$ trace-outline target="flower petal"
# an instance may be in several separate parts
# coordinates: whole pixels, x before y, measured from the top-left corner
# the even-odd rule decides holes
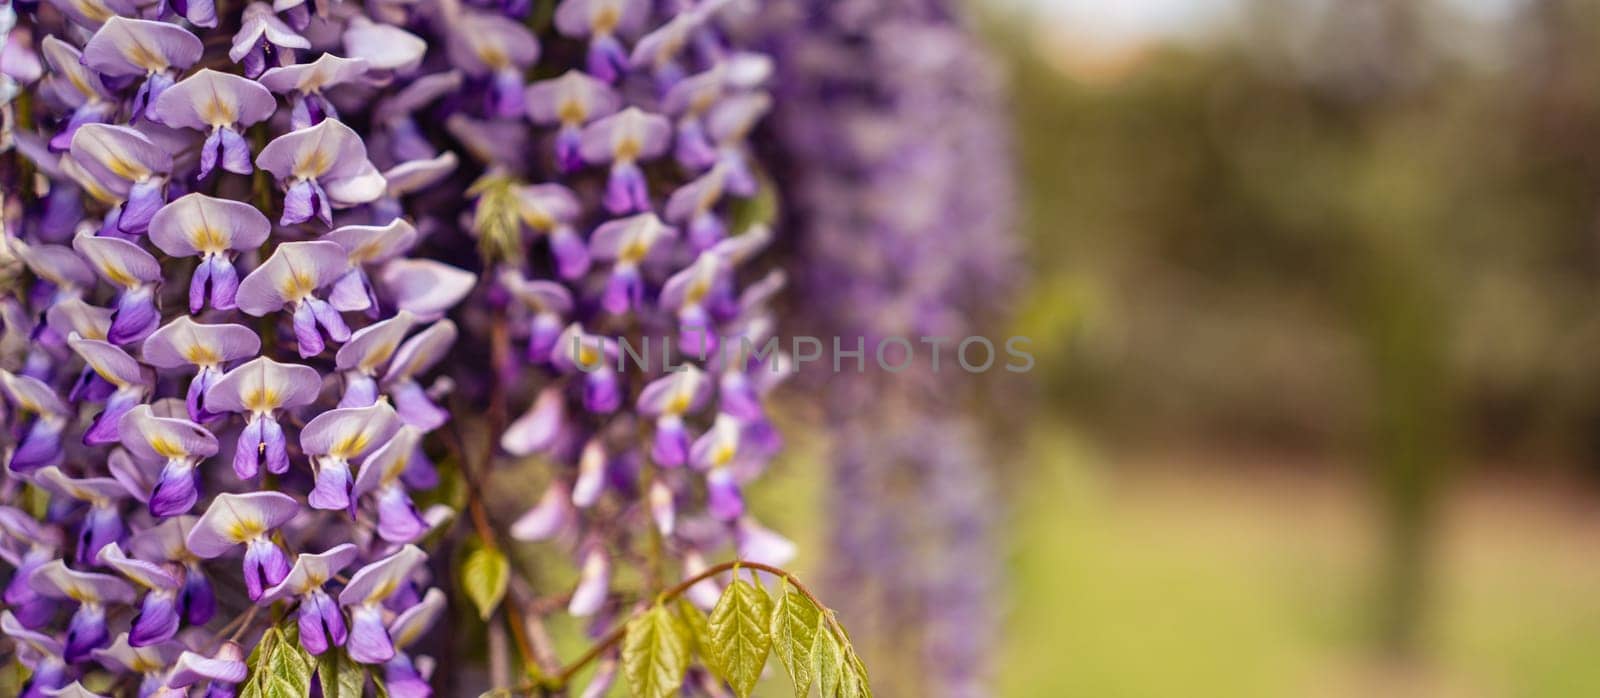
[[[330,580],[360,556],[360,551],[354,544],[342,543],[320,553],[300,553],[288,575],[277,585],[267,590],[259,601],[264,604],[304,594]]]
[[[116,543],[111,543],[102,548],[98,554],[99,562],[116,570],[136,583],[150,590],[176,591],[182,587],[182,580],[162,565],[157,563],[128,557]]]
[[[477,276],[470,272],[430,259],[397,258],[388,262],[381,271],[380,278],[388,295],[398,307],[408,310],[425,320],[439,317],[462,300],[476,284]]]
[[[614,113],[621,107],[622,99],[609,85],[579,70],[570,70],[559,77],[532,83],[525,92],[525,110],[530,119],[536,124],[549,125],[560,123],[579,125]]]
[[[301,507],[292,497],[276,492],[254,492],[245,494],[219,493],[206,511],[195,523],[187,536],[186,545],[190,552],[201,558],[215,558],[228,552],[233,546],[248,542],[282,525],[294,517]]]
[[[262,85],[273,92],[284,94],[295,92],[306,94],[323,91],[328,88],[352,82],[365,75],[370,66],[366,59],[341,57],[325,52],[312,62],[278,67],[267,70],[258,79]]]
[[[230,412],[267,412],[272,410],[310,404],[316,400],[322,384],[321,374],[309,366],[281,363],[266,357],[259,357],[237,367],[225,374],[206,391],[205,404],[208,410]]]
[[[337,243],[345,250],[352,265],[378,264],[403,254],[415,244],[418,237],[416,229],[411,223],[402,218],[397,218],[385,225],[351,225],[343,226],[327,233],[321,239]]]
[[[206,429],[185,419],[156,416],[149,405],[139,405],[124,415],[118,425],[119,437],[122,443],[135,457],[150,461],[204,458],[217,454],[218,440]]]
[[[354,333],[336,354],[336,368],[341,371],[357,371],[369,376],[374,375],[387,364],[415,323],[415,316],[403,309],[394,317],[373,324]]]
[[[165,90],[159,95],[147,113],[155,120],[172,127],[202,130],[233,125],[248,126],[265,120],[276,111],[277,105],[272,93],[261,84],[241,76],[204,68]]]
[[[394,409],[384,401],[367,407],[334,409],[321,413],[305,425],[301,432],[301,447],[307,455],[326,455],[350,461],[360,457],[393,437],[400,424]]]
[[[138,362],[121,349],[105,341],[87,339],[74,335],[68,337],[68,344],[89,366],[99,377],[118,387],[149,386],[152,382]]]
[[[404,343],[397,352],[382,380],[385,384],[412,379],[427,371],[444,358],[457,338],[457,329],[452,321],[445,319],[436,322]]]
[[[278,310],[287,304],[299,302],[317,290],[337,280],[348,267],[347,255],[338,244],[326,241],[302,241],[285,243],[278,246],[271,257],[240,282],[236,298],[237,306],[245,313],[259,317]]]
[[[415,569],[427,559],[427,555],[415,545],[407,544],[397,552],[383,559],[367,565],[356,572],[339,596],[341,606],[353,606],[377,604],[385,600],[406,583]]]
[[[50,598],[75,600],[80,603],[119,604],[132,603],[136,596],[136,590],[125,581],[109,575],[69,569],[62,560],[52,560],[34,570],[27,583],[35,592]]]
[[[424,596],[421,601],[402,612],[389,624],[389,633],[395,646],[402,649],[414,642],[434,624],[447,606],[447,597],[441,589],[431,588]]]
[[[355,15],[347,26],[342,37],[346,52],[353,57],[364,59],[374,69],[408,72],[420,64],[428,44],[422,39],[394,25],[373,22],[362,15]]]
[[[345,176],[357,173],[364,166],[371,167],[363,140],[354,130],[336,119],[325,119],[317,124],[281,135],[267,144],[258,155],[256,164],[280,179],[298,178],[311,179],[329,175]]]
[[[149,73],[188,68],[200,59],[203,52],[202,42],[190,32],[177,25],[164,22],[115,16],[108,19],[95,33],[84,47],[83,63],[90,68],[108,76],[141,76]]]
[[[100,183],[106,187],[120,186],[124,183],[138,182],[158,174],[166,174],[172,170],[172,158],[170,152],[161,148],[150,137],[138,130],[126,126],[92,123],[81,126],[73,136],[69,150],[73,162],[82,167]]]
[[[179,368],[191,366],[218,366],[258,354],[261,347],[260,337],[250,328],[235,324],[203,324],[195,322],[188,316],[179,316],[144,339],[141,356],[146,363],[161,368]]]
[[[403,427],[398,430],[390,440],[364,460],[353,487],[353,493],[358,496],[368,493],[382,486],[394,483],[403,474],[420,445],[421,431],[411,427]]]

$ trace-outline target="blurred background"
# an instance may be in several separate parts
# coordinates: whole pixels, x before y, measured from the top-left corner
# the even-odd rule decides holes
[[[976,9],[1010,77],[1032,283],[1014,332],[1033,337],[1040,364],[1028,381],[1038,405],[1024,425],[1000,409],[992,417],[1023,446],[1001,465],[1007,578],[998,673],[1002,696],[1600,696],[1600,340],[1600,40],[1600,3],[1561,0],[983,0]]]

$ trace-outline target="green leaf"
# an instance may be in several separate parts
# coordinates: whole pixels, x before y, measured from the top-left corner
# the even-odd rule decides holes
[[[693,651],[697,653],[709,663],[711,659],[711,634],[705,614],[685,598],[680,597],[677,602],[677,613],[687,629]]]
[[[346,651],[341,648],[330,648],[317,657],[317,674],[324,698],[362,698],[365,682],[365,669],[348,657]]]
[[[725,590],[711,613],[708,623],[711,633],[713,653],[716,657],[711,667],[742,698],[748,697],[755,687],[772,646],[772,638],[768,630],[772,604],[764,587],[736,578]]]
[[[371,677],[375,695],[379,698],[390,698],[386,684],[380,673],[373,673]]]
[[[509,562],[503,553],[496,549],[479,547],[470,552],[462,564],[459,575],[462,588],[477,608],[482,619],[486,620],[490,618],[505,596],[509,580]]]
[[[816,673],[816,680],[821,698],[835,698],[839,695],[843,677],[845,660],[842,647],[827,624],[826,614],[820,614],[815,633],[815,641],[812,652]]]
[[[636,698],[669,698],[677,693],[689,663],[690,653],[689,629],[663,605],[656,604],[650,610],[631,619],[626,625],[621,654],[624,672],[630,689]]]
[[[775,652],[787,671],[793,683],[795,695],[799,698],[807,696],[814,677],[812,653],[820,612],[814,603],[804,595],[789,588],[785,582],[783,593],[776,599],[769,628]]]
[[[840,695],[846,698],[870,698],[871,694],[867,679],[865,667],[847,640],[844,649],[845,659],[841,678]]]
[[[312,674],[315,666],[309,655],[299,645],[298,631],[293,621],[289,621],[282,627],[268,628],[248,659],[249,673],[238,694],[239,698],[303,698],[309,694]]]

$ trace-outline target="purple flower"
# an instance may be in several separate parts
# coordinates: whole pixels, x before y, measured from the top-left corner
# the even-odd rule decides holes
[[[47,598],[70,601],[77,605],[68,627],[62,657],[70,665],[89,657],[94,650],[106,647],[110,639],[106,623],[106,604],[127,604],[134,600],[135,590],[125,582],[109,575],[69,569],[61,560],[54,560],[35,569],[29,577],[29,584],[34,591]]]
[[[303,553],[297,556],[293,566],[281,582],[264,592],[257,603],[266,604],[293,598],[299,600],[298,622],[301,644],[310,654],[319,655],[331,648],[343,646],[348,635],[344,620],[338,606],[322,586],[358,558],[359,550],[353,545],[345,543],[318,554]]]
[[[202,42],[190,32],[175,24],[112,15],[99,28],[84,47],[83,64],[105,76],[143,78],[131,105],[130,120],[137,121],[144,110],[158,99],[161,93],[172,86],[175,73],[189,67],[199,60],[203,52]]]
[[[260,338],[249,328],[234,324],[213,325],[196,323],[187,316],[180,316],[147,337],[143,343],[142,355],[144,362],[163,369],[193,368],[197,373],[187,389],[185,402],[190,420],[197,422],[209,421],[214,415],[204,405],[204,393],[223,376],[223,365],[257,355],[261,347]]]
[[[328,119],[337,119],[338,115],[333,104],[324,94],[325,90],[356,81],[367,73],[369,66],[365,59],[340,57],[332,54],[324,54],[311,63],[281,66],[268,70],[259,77],[260,84],[273,92],[290,96],[291,109],[290,124],[293,129],[305,129]]]
[[[326,225],[331,225],[331,209],[348,207],[373,201],[383,195],[385,188],[384,178],[367,158],[366,148],[358,134],[336,119],[325,119],[313,125],[280,136],[266,145],[257,158],[257,165],[271,173],[282,183],[287,192],[280,224],[287,225],[305,222],[316,216]]]
[[[149,405],[139,405],[128,412],[120,419],[118,431],[121,442],[138,460],[163,464],[159,476],[149,496],[148,507],[151,514],[157,517],[169,517],[189,512],[198,500],[199,474],[197,469],[201,461],[217,453],[219,443],[211,433],[199,425],[185,419],[157,416]]]
[[[323,334],[337,343],[350,339],[350,330],[336,309],[327,301],[313,294],[341,278],[348,268],[346,253],[337,243],[323,241],[287,242],[279,246],[271,257],[240,282],[236,297],[239,309],[249,315],[260,317],[289,307],[300,356],[310,357],[321,354],[325,347]]]
[[[189,311],[196,314],[205,306],[208,296],[212,308],[226,311],[235,308],[240,277],[228,253],[255,249],[265,242],[270,233],[270,221],[253,206],[194,193],[183,196],[161,208],[151,219],[150,240],[161,251],[172,257],[198,256],[200,260],[190,281]]]
[[[525,95],[525,108],[527,116],[533,123],[546,126],[560,125],[555,140],[556,161],[563,172],[573,172],[581,168],[584,162],[580,152],[582,127],[592,120],[610,115],[621,108],[621,98],[606,82],[577,70],[570,70],[559,77],[533,83],[528,86]]]
[[[101,198],[118,201],[120,205],[103,227],[105,231],[132,235],[143,235],[156,211],[165,203],[167,179],[172,167],[172,157],[143,133],[127,126],[88,123],[79,127],[72,137],[69,151],[77,182]]]
[[[299,505],[292,497],[275,492],[258,492],[246,494],[219,494],[189,532],[186,544],[192,554],[205,559],[219,557],[238,545],[246,546],[243,564],[245,587],[252,601],[261,599],[266,588],[277,585],[287,577],[290,567],[283,550],[271,540],[270,535],[274,530],[286,523],[299,511]]]
[[[276,17],[271,6],[261,2],[253,2],[243,10],[240,30],[233,36],[228,57],[235,63],[243,63],[245,75],[252,78],[258,77],[269,67],[276,65],[286,65],[295,63],[295,51],[311,49],[311,43]]]
[[[267,119],[276,111],[276,104],[270,92],[260,83],[241,77],[208,69],[202,69],[163,92],[151,105],[149,112],[152,119],[175,128],[187,128],[208,133],[200,154],[200,178],[206,177],[219,162],[224,170],[239,174],[249,174],[253,171],[250,149],[242,133],[244,128]]]
[[[370,406],[329,410],[320,414],[305,426],[301,433],[302,450],[312,459],[316,483],[308,498],[309,505],[315,509],[335,510],[354,509],[351,463],[392,438],[401,425],[394,410],[384,401]]]
[[[489,81],[486,98],[488,114],[498,118],[513,118],[523,115],[523,93],[522,70],[534,63],[539,55],[539,45],[534,35],[522,24],[503,17],[466,10],[456,18],[446,46],[453,64],[468,76]]]
[[[260,357],[238,366],[217,379],[205,392],[202,403],[209,411],[241,413],[246,414],[246,422],[239,436],[233,463],[233,471],[240,480],[247,480],[255,477],[264,460],[267,471],[276,474],[286,473],[290,464],[284,432],[277,418],[279,411],[309,404],[316,400],[321,384],[321,377],[315,369],[301,365],[280,363],[265,357]]]
[[[604,201],[606,210],[615,215],[646,211],[652,208],[644,176],[637,163],[653,159],[666,152],[671,136],[671,125],[665,117],[644,112],[636,107],[629,107],[585,126],[580,135],[579,152],[584,161],[593,164],[612,163]]]
[[[392,638],[383,621],[383,604],[406,584],[413,570],[426,559],[426,554],[414,545],[407,545],[394,554],[363,567],[354,574],[339,596],[339,604],[351,610],[351,625],[346,648],[351,658],[358,662],[372,664],[384,663],[395,657],[396,649]]]
[[[146,590],[137,616],[127,637],[127,643],[136,648],[163,643],[176,635],[181,619],[178,604],[183,585],[182,573],[175,573],[176,565],[129,558],[114,542],[99,551],[99,562],[112,568]]]
[[[588,39],[589,44],[586,68],[588,73],[607,83],[615,82],[628,67],[627,52],[616,35],[637,33],[647,15],[646,3],[641,0],[564,0],[556,10],[555,24],[559,32],[569,37]]]

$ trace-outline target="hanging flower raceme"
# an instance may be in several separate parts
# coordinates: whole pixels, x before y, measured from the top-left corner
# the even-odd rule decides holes
[[[765,62],[720,27],[725,2],[660,7],[642,0],[561,0],[547,26],[529,20],[520,3],[251,3],[242,7],[207,0],[136,6],[122,0],[25,5],[5,53],[35,57],[37,71],[9,70],[6,79],[36,98],[8,103],[28,117],[5,121],[37,181],[24,191],[1,191],[0,420],[8,465],[0,482],[0,560],[11,570],[0,625],[33,673],[24,695],[87,695],[107,671],[137,694],[231,696],[250,680],[252,653],[291,639],[300,652],[364,665],[391,695],[429,696],[426,635],[451,599],[429,584],[444,564],[424,547],[470,534],[467,546],[504,546],[482,523],[570,559],[576,581],[563,603],[528,607],[521,581],[493,603],[607,621],[627,616],[640,577],[670,585],[667,570],[703,570],[707,555],[756,555],[780,563],[792,546],[749,518],[741,492],[763,470],[776,442],[761,400],[788,364],[768,352],[760,358],[718,352],[767,338],[774,323],[766,303],[782,279],[756,270],[775,233],[734,215],[754,194],[761,165],[745,142],[768,104]],[[503,478],[521,460],[542,462],[539,505],[528,511],[513,482],[460,487],[463,476]],[[713,601],[724,580],[705,579],[690,597]],[[468,491],[473,531],[451,519]]]
[[[795,320],[812,331],[880,347],[891,337],[954,338],[979,335],[1007,315],[1007,292],[1021,275],[1015,249],[1011,165],[1000,77],[953,2],[852,4],[815,0],[780,0],[771,17],[807,17],[804,23],[773,22],[760,28],[775,47],[779,89],[773,105],[747,103],[707,117],[711,139],[743,130],[748,113],[771,106],[780,137],[794,146],[781,188],[796,225],[803,294],[811,300]],[[816,376],[832,419],[832,545],[826,562],[833,589],[848,596],[850,610],[881,643],[876,663],[894,667],[894,694],[957,697],[989,695],[987,671],[995,617],[989,573],[995,566],[988,467],[996,460],[963,405],[974,379],[947,368],[940,374],[919,358],[912,370],[891,376],[871,372]],[[735,140],[719,144],[720,162],[744,160]]]

